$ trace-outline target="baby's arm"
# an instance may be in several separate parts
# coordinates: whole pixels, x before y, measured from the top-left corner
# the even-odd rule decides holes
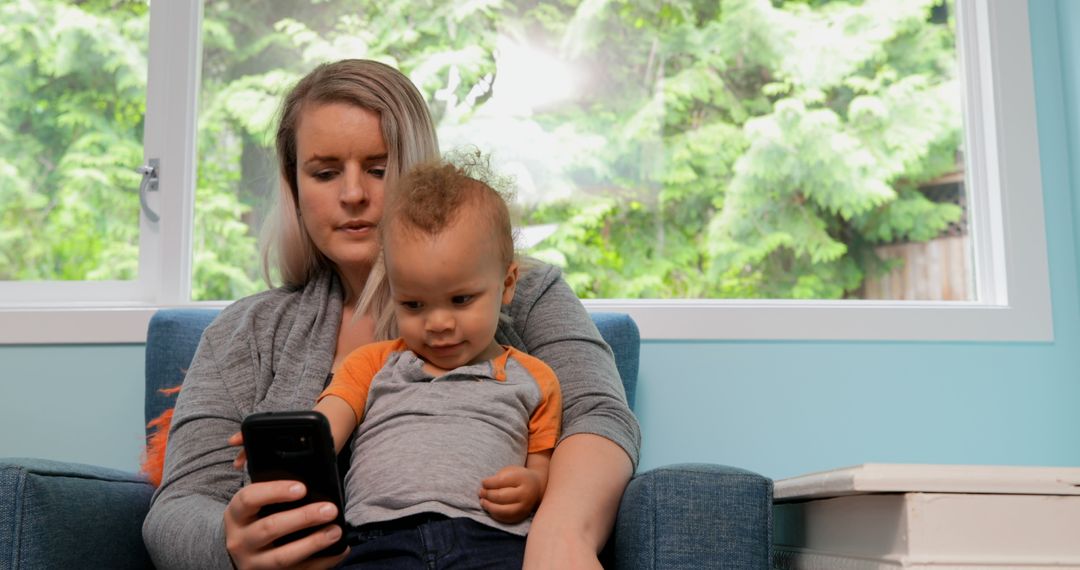
[[[341,398],[334,395],[327,395],[316,404],[314,410],[326,416],[330,424],[332,436],[336,453],[340,453],[342,448],[357,425],[356,415],[351,407]],[[243,469],[246,464],[246,453],[242,447],[233,463],[235,469]],[[235,432],[228,440],[229,445],[239,447],[243,445],[242,432]]]
[[[520,522],[532,514],[539,505],[547,486],[550,458],[557,441],[561,424],[562,404],[561,392],[555,373],[542,361],[514,350],[515,359],[525,367],[537,383],[542,397],[537,407],[532,411],[529,422],[528,451],[525,466],[513,465],[505,467],[493,476],[483,480],[480,495],[482,508],[497,521],[510,524]]]
[[[548,473],[548,466],[552,451],[550,450],[528,454],[525,466],[513,465],[505,467],[496,474],[483,480],[480,492],[481,507],[497,521],[509,524],[520,522],[533,513],[539,504],[546,488]]]
[[[353,408],[342,398],[332,394],[326,394],[316,405],[314,410],[326,416],[330,424],[334,444],[335,452],[340,453],[343,447],[352,433],[356,429],[358,422]]]
[[[391,342],[381,342],[364,346],[349,354],[329,385],[318,398],[314,410],[323,414],[330,423],[335,452],[340,453],[347,441],[360,422],[366,403],[371,383],[373,379],[385,363],[387,358],[397,347],[399,343]]]
[[[336,453],[340,453],[348,439],[359,423],[358,416],[364,408],[371,381],[396,345],[390,342],[383,342],[361,347],[349,355],[329,387],[320,396],[314,409],[326,416],[330,424]],[[240,447],[243,443],[242,434],[238,431],[228,439],[229,445]],[[234,462],[234,468],[242,469],[246,461],[246,456],[242,448]],[[355,408],[348,403],[350,399],[356,400]]]

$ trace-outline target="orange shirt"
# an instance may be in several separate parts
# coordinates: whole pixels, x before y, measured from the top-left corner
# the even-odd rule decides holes
[[[480,507],[477,493],[481,481],[508,465],[524,465],[527,454],[553,449],[561,428],[562,395],[554,372],[543,362],[511,347],[490,361],[462,367],[435,377],[423,369],[424,362],[399,339],[367,345],[350,354],[319,399],[332,394],[350,403],[359,423],[352,442],[352,464],[346,476],[346,519],[352,526],[389,520],[423,512],[436,512],[452,517],[463,516],[524,536],[529,521],[508,526],[491,519]]]

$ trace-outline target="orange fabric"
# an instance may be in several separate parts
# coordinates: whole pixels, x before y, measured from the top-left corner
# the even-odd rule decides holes
[[[561,392],[557,378],[553,370],[541,360],[511,347],[507,347],[507,355],[513,357],[533,378],[537,383],[541,393],[541,401],[530,417],[529,428],[529,442],[528,453],[535,453],[555,448],[561,428],[562,403]],[[505,370],[500,370],[501,375],[505,378]],[[506,359],[501,359],[504,367]]]
[[[537,383],[542,397],[541,402],[530,418],[529,429],[529,454],[553,449],[560,433],[561,425],[562,399],[557,378],[553,370],[540,360],[510,346],[506,351],[494,360],[495,378],[501,382],[506,380],[505,366],[508,358],[512,357],[525,368]],[[331,384],[320,396],[319,400],[331,394],[343,399],[352,406],[358,423],[362,420],[371,380],[384,365],[391,354],[407,349],[401,339],[366,345],[357,349],[348,357]],[[140,470],[156,488],[161,485],[168,437],[174,410],[170,408],[147,424],[147,428],[153,430],[148,440]],[[166,395],[178,394],[181,386],[158,391]]]
[[[331,383],[318,398],[318,402],[331,395],[341,398],[352,407],[358,424],[362,421],[368,395],[372,379],[383,367],[390,356],[395,353],[407,350],[403,340],[399,339],[365,345],[350,353],[334,377]]]
[[[141,471],[152,485],[156,487],[160,486],[162,478],[168,435],[173,416],[174,410],[170,408],[147,424],[147,428],[154,430],[148,439],[141,466]],[[177,394],[181,388],[177,387],[159,390],[161,394],[170,395]]]
[[[494,377],[497,381],[504,382],[506,381],[506,367],[507,361],[511,356],[512,347],[501,345],[503,349],[503,352],[492,360],[493,373]]]
[[[529,444],[528,453],[535,453],[555,448],[561,430],[562,398],[557,378],[553,370],[540,360],[512,347],[506,347],[505,351],[493,360],[493,374],[498,381],[506,381],[506,361],[512,357],[533,377],[541,393],[541,402],[531,416],[529,424]],[[362,346],[347,357],[328,388],[319,396],[319,400],[331,395],[341,398],[352,407],[358,424],[362,421],[371,382],[392,354],[409,350],[401,338]]]

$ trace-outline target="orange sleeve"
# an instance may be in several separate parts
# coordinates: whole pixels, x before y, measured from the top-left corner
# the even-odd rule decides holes
[[[355,414],[357,423],[361,422],[366,405],[366,401],[372,380],[383,367],[391,354],[401,350],[402,343],[398,339],[364,345],[351,352],[335,374],[331,383],[320,395],[316,401],[320,401],[331,395],[341,398],[351,406]]]
[[[560,386],[554,371],[541,360],[511,348],[514,357],[536,381],[541,393],[541,401],[531,415],[529,425],[529,434],[528,453],[535,453],[553,449],[558,440],[561,429],[562,409],[562,399]]]

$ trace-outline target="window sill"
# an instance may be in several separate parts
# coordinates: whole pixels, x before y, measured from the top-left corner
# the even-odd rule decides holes
[[[145,343],[149,320],[156,311],[164,307],[147,304],[131,303],[84,303],[75,305],[53,306],[0,307],[0,345],[25,344],[137,344]],[[227,302],[191,304],[192,307],[224,307]]]
[[[588,300],[584,302],[589,312],[625,312],[636,320],[643,340],[732,341],[901,341],[1048,342],[1053,340],[1053,326],[1049,302],[1034,302],[1024,306],[994,306],[972,303],[945,302],[935,303],[863,301],[782,301]],[[161,307],[147,304],[86,304],[68,306],[0,307],[0,344],[113,344],[144,343],[149,319]],[[225,307],[226,301],[188,304],[192,307]]]

